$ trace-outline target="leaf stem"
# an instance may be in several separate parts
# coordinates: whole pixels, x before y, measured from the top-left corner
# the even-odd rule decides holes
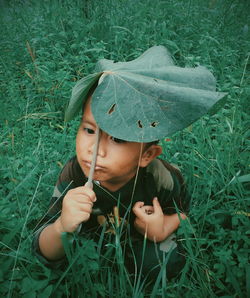
[[[93,181],[92,183],[95,168],[97,156],[99,144],[99,140],[100,130],[98,126],[96,130],[96,135],[94,147],[92,159],[90,170],[87,182],[86,181],[85,186],[89,187],[89,188],[93,189]],[[80,233],[82,226],[82,222],[78,227],[76,231],[76,233]]]
[[[89,174],[88,179],[85,185],[86,186],[92,189],[93,187],[93,181],[92,183],[95,168],[97,156],[99,144],[99,140],[100,130],[98,126],[96,130],[96,135],[94,147],[92,159],[90,170]]]

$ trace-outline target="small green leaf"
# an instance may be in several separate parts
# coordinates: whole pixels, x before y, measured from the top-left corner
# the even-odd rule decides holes
[[[54,286],[51,285],[47,286],[44,290],[43,288],[42,292],[38,293],[37,297],[40,298],[45,298],[50,297],[51,293],[52,293],[53,287]]]
[[[247,175],[243,175],[238,177],[237,178],[234,182],[234,184],[237,180],[238,181],[242,183],[246,182],[250,182],[250,174],[245,174]]]

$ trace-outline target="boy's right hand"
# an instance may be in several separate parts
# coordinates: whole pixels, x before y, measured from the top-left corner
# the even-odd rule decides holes
[[[60,233],[65,232],[74,232],[82,222],[86,222],[89,218],[92,211],[93,204],[96,200],[96,196],[93,190],[86,186],[81,186],[68,191],[63,200],[62,209],[61,215],[55,223],[57,225],[57,229]]]

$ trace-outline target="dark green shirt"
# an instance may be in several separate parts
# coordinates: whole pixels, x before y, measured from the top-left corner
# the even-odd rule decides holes
[[[98,181],[94,181],[93,188],[97,199],[93,206],[93,211],[88,221],[82,224],[80,233],[96,233],[105,222],[112,229],[114,222],[114,206],[118,212],[120,221],[126,222],[130,227],[132,233],[137,233],[134,229],[133,223],[136,215],[130,210],[137,201],[142,201],[147,205],[152,205],[153,198],[157,197],[164,214],[173,214],[179,212],[187,213],[189,208],[190,199],[187,193],[183,178],[179,170],[170,164],[160,159],[155,159],[145,168],[140,168],[137,176],[133,178],[125,185],[115,192],[111,192],[99,185]],[[44,227],[53,222],[59,217],[61,212],[63,199],[68,190],[84,185],[87,181],[87,178],[82,171],[76,157],[72,157],[66,164],[62,170],[56,184],[52,198],[50,202],[49,210],[34,238],[33,245],[34,250],[37,256],[41,256],[38,243],[40,233]]]
[[[90,228],[94,228],[98,226],[98,216],[102,215],[106,216],[113,211],[114,206],[118,206],[120,218],[127,218],[130,222],[134,220],[133,212],[129,212],[136,201],[143,201],[147,205],[152,205],[153,198],[157,197],[164,213],[169,214],[177,213],[178,211],[188,213],[189,200],[187,196],[183,179],[178,169],[160,159],[155,159],[145,168],[140,168],[137,176],[132,179],[125,185],[115,192],[111,192],[99,185],[95,180],[93,184],[93,189],[96,195],[97,199],[93,207],[93,213],[88,221],[84,225],[86,229]],[[79,165],[76,156],[67,162],[62,171],[57,182],[50,205],[49,216],[50,221],[59,216],[61,209],[63,199],[68,190],[84,185],[87,180]]]

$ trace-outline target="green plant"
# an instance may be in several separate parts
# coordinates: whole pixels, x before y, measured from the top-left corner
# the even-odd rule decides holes
[[[246,74],[249,70],[249,1],[164,1],[134,0],[82,1],[30,1],[1,1],[0,18],[1,31],[0,54],[0,87],[2,95],[0,117],[0,178],[1,182],[0,195],[0,292],[2,296],[15,297],[59,297],[85,293],[85,296],[135,297],[247,297],[247,249],[249,245],[249,232],[247,225],[249,218],[249,130],[249,78]],[[92,71],[97,60],[104,58],[118,61],[134,59],[151,46],[163,44],[170,50],[177,65],[206,65],[218,79],[218,89],[229,94],[227,104],[213,117],[204,117],[187,129],[161,141],[164,151],[163,157],[179,166],[186,177],[192,198],[192,204],[189,219],[178,231],[187,252],[187,263],[180,277],[165,283],[160,275],[156,288],[145,284],[141,280],[129,275],[122,263],[122,245],[116,240],[117,245],[109,247],[106,255],[96,256],[96,246],[93,242],[79,243],[75,250],[81,257],[66,270],[60,269],[50,270],[40,263],[32,254],[30,250],[33,234],[39,221],[47,211],[48,202],[61,167],[74,153],[74,141],[79,119],[72,121],[68,126],[63,121],[64,113],[72,88],[76,81]],[[93,268],[85,270],[86,260],[91,256]],[[90,251],[83,252],[87,245]]]

